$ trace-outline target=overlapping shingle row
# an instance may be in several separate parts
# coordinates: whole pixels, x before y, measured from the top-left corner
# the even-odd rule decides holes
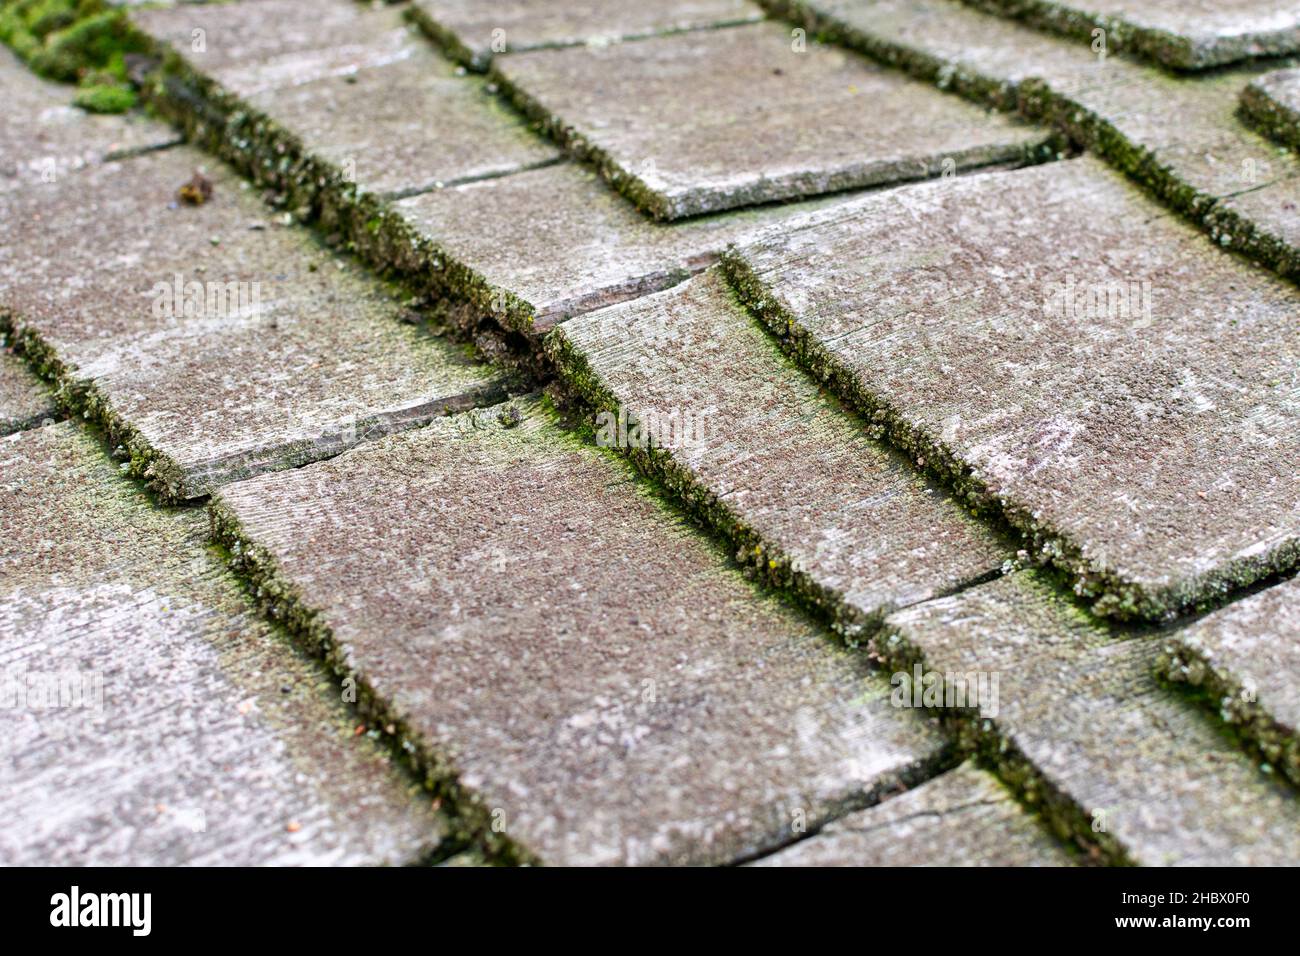
[[[976,163],[1040,160],[1055,142],[826,46],[795,51],[788,25],[733,25],[729,4],[595,5],[576,32],[565,11],[531,4],[485,42],[478,12],[447,0],[417,4],[424,29],[546,121],[542,127],[653,211],[668,216],[875,182],[836,173],[870,153],[888,181],[944,174],[932,185],[657,224],[521,125],[482,80],[444,68],[390,9],[250,0],[239,4],[139,13],[137,22],[176,49],[149,87],[158,106],[268,189],[268,197],[439,301],[461,330],[525,333],[520,349],[599,420],[585,438],[535,399],[458,415],[390,437],[298,448],[272,410],[361,401],[367,380],[399,385],[425,355],[477,383],[493,376],[449,361],[441,342],[346,351],[342,320],[381,293],[321,249],[319,263],[294,229],[262,225],[217,263],[260,260],[269,242],[295,295],[324,269],[333,310],[317,317],[306,369],[294,378],[274,325],[249,338],[247,373],[232,323],[218,322],[207,353],[155,351],[169,335],[141,335],[102,353],[162,374],[91,368],[81,389],[185,468],[208,464],[235,382],[249,381],[253,413],[235,434],[275,453],[185,487],[194,495],[214,488],[214,532],[268,610],[321,654],[488,847],[509,857],[557,862],[725,862],[796,844],[771,862],[935,862],[923,847],[947,832],[972,862],[1059,862],[1066,858],[1003,787],[1037,808],[1059,838],[1102,859],[1151,863],[1270,863],[1299,859],[1295,795],[1259,757],[1294,772],[1286,584],[1213,615],[1158,636],[1092,619],[1036,571],[1006,571],[1041,560],[1078,572],[1078,589],[1107,613],[1173,614],[1294,564],[1293,288],[1220,251],[1090,159],[957,180],[957,145],[982,142]],[[623,450],[766,580],[788,589],[866,651],[835,649],[811,622],[745,585],[698,533],[593,443]],[[1219,177],[1207,139],[1165,140],[1151,98],[1110,113],[1190,180]],[[820,114],[804,65],[862,78],[890,122],[866,133],[853,110]],[[993,699],[901,702],[870,660],[906,674],[970,675]],[[27,345],[72,385],[57,356],[106,342],[55,344],[53,329],[89,326],[29,292]],[[1156,671],[1250,704],[1223,708],[1256,752],[1219,735],[1215,717],[1156,681]],[[1233,158],[1265,155],[1214,94],[1196,100]],[[777,146],[691,155],[729,122],[727,103]],[[222,201],[258,206],[219,170],[213,204],[166,212],[224,224]],[[1134,315],[1090,314],[1087,290],[1122,283]],[[910,29],[947,5],[825,4],[893,9]],[[439,130],[374,97],[399,96],[453,124]],[[672,99],[718,111],[693,127],[663,114]],[[953,122],[929,138],[907,134],[911,117],[945,115]],[[197,155],[170,149],[155,166],[175,181]],[[311,361],[342,363],[319,403]],[[376,307],[374,341],[406,328]],[[968,767],[946,771],[958,753],[973,754],[1002,781]],[[1037,39],[1040,34],[956,7],[959,15]],[[147,414],[154,401],[189,437],[182,441]],[[963,501],[1010,520],[1002,528],[964,514]],[[817,391],[817,376],[833,384],[862,414]],[[1264,674],[1251,667],[1241,642],[1278,665]],[[165,387],[198,383],[174,411]],[[812,111],[809,137],[782,107]],[[211,260],[197,239],[178,253]],[[1230,451],[1231,481],[1211,472]],[[650,73],[603,70],[652,62]],[[909,826],[918,808],[935,827]]]
[[[1300,200],[1300,169],[1295,158],[1243,124],[1236,116],[1240,94],[1260,68],[1249,64],[1196,77],[1177,77],[1078,40],[1057,38],[951,0],[764,0],[765,6],[872,56],[965,96],[1047,122],[1095,152],[1150,189],[1157,197],[1201,225],[1219,244],[1242,251],[1288,276],[1300,273],[1300,221],[1294,213]]]
[[[219,559],[206,548],[207,519],[200,509],[161,509],[121,474],[100,443],[70,421],[0,437],[0,649],[6,728],[0,750],[9,773],[1,800],[0,855],[8,865],[105,865],[398,864],[424,861],[452,832],[413,779],[393,768],[389,753],[359,730],[338,689],[315,664],[294,652],[277,630],[262,620]]]

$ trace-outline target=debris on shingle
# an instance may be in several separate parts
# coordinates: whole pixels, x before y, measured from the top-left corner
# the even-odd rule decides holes
[[[835,384],[912,456],[922,459],[973,504],[1002,515],[1029,537],[1044,558],[1075,574],[1075,585],[1102,613],[1159,617],[1230,591],[1300,561],[1300,487],[1294,465],[1300,453],[1300,420],[1293,400],[1300,361],[1295,288],[1221,251],[1188,225],[1154,213],[1145,196],[1093,159],[912,187],[836,209],[820,223],[727,254],[726,267],[744,299],[817,377]]]
[[[372,740],[354,738],[339,690],[256,614],[204,543],[208,523],[202,510],[158,508],[118,471],[98,444],[70,421],[0,438],[0,654],[7,704],[0,752],[7,774],[0,796],[0,856],[10,865],[343,865],[420,863],[450,831],[446,823]]]
[[[17,341],[52,367],[78,409],[107,427],[130,454],[132,469],[170,498],[197,497],[226,481],[325,457],[366,439],[498,398],[501,380],[419,328],[396,321],[402,307],[385,287],[330,258],[303,229],[249,229],[247,224],[266,214],[261,201],[227,170],[208,166],[203,174],[215,184],[211,199],[199,207],[179,204],[173,193],[206,159],[185,146],[87,170],[67,191],[0,194],[0,207],[10,242],[0,248],[0,265],[8,281],[0,294],[0,307],[10,311]]]
[[[1024,162],[1047,148],[1047,134],[967,105],[847,51],[810,42],[773,22],[609,46],[537,51],[496,59],[490,74],[517,103],[577,155],[595,161],[613,185],[654,217],[669,220],[746,205],[942,175],[989,164]]]
[[[202,171],[197,171],[178,189],[177,198],[183,202],[196,206],[201,205],[211,199],[213,192],[213,183]]]
[[[891,706],[888,685],[870,673],[864,660],[748,584],[694,529],[639,487],[628,468],[562,430],[537,403],[521,403],[521,422],[506,428],[492,409],[456,416],[357,449],[332,461],[227,486],[213,500],[214,529],[258,587],[375,695],[409,743],[437,773],[456,775],[469,817],[548,863],[720,862],[774,848],[795,834],[905,781],[937,760],[942,743],[915,714]]]
[[[995,572],[1010,555],[1002,544],[942,492],[927,484],[909,462],[869,439],[864,423],[851,417],[775,347],[767,335],[732,298],[720,274],[713,270],[673,289],[564,322],[552,333],[547,345],[564,379],[581,389],[593,406],[606,412],[611,434],[602,436],[645,462],[701,514],[731,538],[742,558],[831,612],[852,636],[890,610],[942,594]],[[621,423],[630,418],[636,428],[629,439]]]
[[[870,808],[836,819],[816,834],[755,863],[759,866],[1018,866],[1068,866],[1072,860],[1033,817],[1027,813],[992,775],[968,762],[921,785]]]

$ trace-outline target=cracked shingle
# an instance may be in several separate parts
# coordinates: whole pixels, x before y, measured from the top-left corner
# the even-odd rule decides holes
[[[642,216],[624,199],[608,190],[593,172],[568,163],[515,175],[428,193],[393,204],[393,211],[405,229],[399,238],[433,275],[442,275],[448,288],[506,324],[536,337],[569,316],[663,289],[714,263],[727,244],[752,240],[768,229],[793,222],[840,199],[736,211],[674,223],[659,223]]]
[[[967,763],[875,806],[837,819],[816,834],[757,862],[761,866],[1066,866],[1072,860],[991,774]]]

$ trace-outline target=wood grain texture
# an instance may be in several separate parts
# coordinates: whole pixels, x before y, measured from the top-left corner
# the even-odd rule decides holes
[[[0,794],[0,856],[8,865],[341,865],[414,863],[429,855],[449,830],[411,778],[392,765],[388,753],[354,729],[358,720],[344,707],[338,687],[262,620],[205,545],[206,523],[202,510],[159,508],[125,478],[99,445],[69,421],[0,438],[0,678],[4,681],[6,728],[0,742],[7,782]]]
[[[1017,780],[1060,834],[1098,843],[1116,858],[1147,865],[1288,865],[1300,858],[1300,808],[1292,789],[1265,772],[1194,703],[1158,683],[1152,669],[1160,645],[1157,638],[1112,635],[1031,572],[1019,572],[961,593],[897,612],[890,620],[887,646],[907,645],[923,656],[925,668],[939,674],[983,673],[997,677],[996,712],[969,718],[971,730],[994,738],[986,751],[1007,779]]]
[[[628,469],[558,429],[542,410],[524,405],[522,420],[508,428],[492,410],[462,415],[356,449],[329,462],[227,486],[214,502],[216,521],[268,596],[387,704],[410,745],[463,788],[462,812],[479,817],[544,862],[572,864],[723,862],[780,845],[798,820],[825,820],[923,773],[941,755],[942,741],[917,715],[892,708],[885,683],[869,673],[866,662],[747,584],[692,528],[638,488]]]
[[[1136,189],[1094,159],[913,187],[827,214],[825,221],[729,253],[727,270],[746,301],[811,369],[887,427],[892,439],[976,504],[1007,517],[1045,557],[1076,576],[1076,588],[1106,614],[1158,617],[1231,590],[1300,561],[1300,483],[1295,472],[1300,354],[1294,288],[1211,246],[1189,226],[1157,213]]]
[[[833,821],[821,831],[755,863],[763,867],[882,866],[964,866],[1066,866],[1074,860],[1012,796],[992,775],[967,763],[880,804]]]

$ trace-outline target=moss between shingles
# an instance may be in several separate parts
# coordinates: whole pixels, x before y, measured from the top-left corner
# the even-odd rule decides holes
[[[820,584],[780,549],[771,544],[722,502],[667,450],[649,447],[624,449],[624,453],[642,474],[659,484],[691,514],[722,535],[735,549],[735,559],[740,565],[753,571],[768,585],[787,593],[853,645],[879,626],[883,614],[868,615],[845,602],[839,593]],[[585,405],[593,419],[599,412],[617,413],[621,403],[594,375],[585,357],[564,337],[561,325],[545,339],[544,348],[570,393],[569,398]]]
[[[1166,684],[1184,689],[1202,706],[1218,714],[1224,726],[1234,732],[1236,745],[1255,753],[1294,784],[1300,787],[1300,741],[1296,729],[1277,721],[1258,700],[1253,698],[1235,677],[1218,667],[1194,644],[1181,640],[1175,634],[1162,644],[1155,665],[1156,676]]]
[[[1244,122],[1275,141],[1294,150],[1300,151],[1300,115],[1276,101],[1263,88],[1251,82],[1243,90],[1240,97],[1238,116]]]
[[[1159,28],[1139,25],[1119,17],[1065,7],[1060,0],[962,0],[969,5],[1001,16],[1012,17],[1033,27],[1087,43],[1093,42],[1093,30],[1104,30],[1108,53],[1126,54],[1147,60],[1173,73],[1183,75],[1200,73],[1211,68],[1265,57],[1284,56],[1295,52],[1294,43],[1287,38],[1287,30],[1272,36],[1267,33],[1219,37],[1207,44]]]
[[[692,193],[675,197],[666,195],[651,188],[639,177],[623,168],[614,158],[557,115],[551,113],[536,98],[514,83],[494,65],[489,68],[489,76],[506,98],[537,128],[578,159],[591,163],[611,186],[643,212],[660,221],[673,221],[693,216],[727,211],[710,200],[707,195]],[[732,197],[723,206],[733,208],[810,198],[797,192],[787,196],[769,195],[766,182],[756,182],[751,188]],[[1024,165],[1040,164],[1058,154],[1065,142],[1049,140],[1041,144],[1026,144],[1014,158],[995,161]],[[829,188],[819,189],[818,195],[890,184],[886,183],[863,183],[852,176],[833,176]]]
[[[1105,565],[1086,557],[1069,536],[1033,515],[1032,510],[995,495],[959,454],[921,428],[916,428],[900,410],[865,386],[848,366],[809,334],[796,318],[775,302],[736,250],[728,250],[722,257],[722,269],[744,305],[770,329],[788,355],[847,402],[862,411],[889,441],[909,456],[979,516],[996,517],[1018,532],[1040,560],[1070,577],[1073,594],[1092,602],[1093,613],[1122,620],[1166,621],[1183,612],[1214,607],[1234,591],[1294,566],[1300,559],[1300,542],[1286,542],[1262,557],[1235,559],[1207,573],[1154,589],[1121,576]]]
[[[461,340],[496,334],[508,341],[507,355],[493,355],[536,377],[545,373],[529,363],[536,351],[520,348],[516,337],[533,338],[534,306],[507,290],[496,287],[415,228],[383,198],[358,188],[340,167],[312,154],[298,136],[194,69],[174,49],[155,48],[162,64],[150,76],[143,91],[150,106],[184,133],[187,139],[220,157],[268,191],[266,198],[272,205],[291,210],[300,221],[314,224],[332,244],[342,243],[381,276],[396,280],[419,296],[441,303],[440,317]]]
[[[54,387],[56,403],[66,412],[89,421],[104,432],[111,446],[127,456],[127,473],[143,481],[166,503],[180,503],[192,496],[184,473],[176,463],[153,447],[138,430],[121,416],[94,383],[77,378],[75,370],[59,359],[56,352],[37,331],[21,322],[20,318],[8,310],[0,309],[0,332],[11,341],[15,350],[25,358],[36,373]]]
[[[356,252],[383,272],[421,278],[429,292],[452,295],[468,313],[465,325],[481,321],[480,312],[489,310],[505,327],[527,333],[535,346],[531,305],[492,286],[419,234],[376,197],[359,192],[337,169],[308,154],[299,139],[264,115],[250,109],[211,80],[191,69],[177,53],[150,47],[163,60],[146,85],[150,105],[194,141],[225,160],[273,193],[274,203],[293,209],[300,219],[317,219],[323,228],[343,231]],[[211,505],[212,540],[269,618],[338,676],[358,678],[358,714],[391,730],[391,737],[430,790],[444,799],[457,824],[452,845],[475,843],[491,863],[537,863],[527,850],[490,828],[490,811],[458,783],[454,765],[426,744],[365,680],[353,674],[327,626],[280,573],[269,553],[246,538],[235,517],[217,501]],[[631,456],[660,494],[685,501],[693,514],[705,518],[739,546],[739,562],[760,571],[767,583],[791,594],[852,642],[879,626],[880,616],[864,617],[773,550],[664,453],[648,450]],[[43,378],[55,383],[59,403],[104,430],[110,444],[129,455],[128,473],[146,482],[167,502],[185,501],[193,490],[177,465],[155,449],[113,409],[94,384],[78,380],[37,332],[0,312],[0,327]],[[586,397],[592,405],[617,408],[612,396],[601,392],[582,359],[563,347],[572,395]],[[932,766],[898,782],[911,786],[937,771]]]
[[[681,503],[687,513],[723,537],[733,547],[736,562],[810,612],[853,647],[876,631],[892,608],[884,607],[869,613],[848,602],[840,591],[820,583],[781,548],[768,540],[725,503],[669,450],[651,446],[644,448],[631,447],[621,450],[640,473],[664,489],[663,494]],[[569,405],[580,407],[589,422],[604,411],[616,415],[624,403],[602,383],[583,354],[566,338],[562,324],[547,336],[542,344],[565,389]],[[962,582],[952,590],[960,590],[988,579],[987,574],[974,581]]]
[[[125,461],[127,474],[144,482],[164,504],[179,504],[207,495],[215,486],[259,474],[293,468],[318,461],[338,452],[323,454],[315,439],[303,439],[265,450],[263,455],[240,453],[208,463],[203,467],[187,469],[158,449],[113,407],[111,400],[95,383],[79,377],[35,329],[7,310],[0,310],[0,334],[12,341],[15,351],[24,357],[39,376],[54,385],[56,402],[66,412],[79,416],[103,431]],[[355,423],[363,434],[374,428],[383,433],[383,423],[377,415]],[[450,402],[442,411],[449,415],[464,409],[463,403]],[[465,398],[465,402],[478,402],[476,395]]]
[[[1199,226],[1223,248],[1236,251],[1294,281],[1300,278],[1300,249],[1237,212],[1218,197],[1200,190],[1180,178],[1174,168],[1162,162],[1146,148],[1127,139],[1105,118],[1084,109],[1070,99],[1058,96],[1040,81],[1027,81],[1021,88],[1021,111],[1028,117],[1050,123],[1077,141],[1094,150],[1160,200]]]
[[[591,163],[614,189],[645,213],[661,221],[678,218],[681,214],[669,198],[649,188],[642,180],[626,171],[606,152],[590,141],[575,128],[547,110],[540,102],[507,78],[494,64],[488,68],[489,77],[499,90],[535,127],[577,158]]]
[[[405,12],[406,19],[415,25],[451,59],[467,69],[485,73],[492,59],[492,54],[476,53],[464,44],[453,30],[446,28],[418,5],[411,5]]]
[[[102,0],[15,0],[0,8],[0,41],[7,43],[39,75],[58,81],[78,83],[82,88],[74,100],[75,105],[94,113],[122,113],[135,106],[135,93],[127,83],[126,56],[142,51],[143,46],[122,10],[110,7]]]
[[[996,775],[1030,814],[1036,817],[1071,850],[1080,851],[1088,862],[1122,866],[1136,865],[1122,844],[1111,835],[1094,831],[1090,813],[1057,787],[1001,730],[996,720],[981,717],[977,707],[923,707],[923,711],[935,720],[955,742],[959,753],[974,757],[978,763]],[[915,665],[929,671],[925,655],[898,630],[887,626],[871,640],[871,655],[881,666],[892,672],[912,673]]]
[[[1072,9],[1050,0],[963,0],[969,5],[998,15],[1015,18],[1035,27],[1088,43],[1093,40],[1093,30],[1104,29],[1108,52],[1112,54],[1123,52],[1141,56],[1173,69],[1194,70],[1220,61],[1201,62],[1195,46],[1186,38],[1159,29],[1135,25],[1120,18]]]
[[[923,654],[895,632],[884,630],[884,614],[867,614],[847,603],[839,592],[823,586],[737,516],[664,449],[624,449],[624,453],[641,472],[688,511],[733,545],[737,562],[823,622],[851,646],[866,644],[873,667],[910,673],[914,664],[925,663]],[[927,715],[937,720],[954,743],[956,761],[972,756],[997,775],[1030,814],[1036,816],[1072,850],[1080,851],[1090,860],[1131,866],[1127,852],[1110,835],[1093,833],[1090,815],[1051,783],[991,722],[980,718],[977,710],[963,711],[952,708],[927,708]],[[616,412],[621,403],[599,380],[582,354],[566,339],[560,325],[543,342],[565,386],[572,390],[571,403],[579,403],[594,411]]]
[[[455,299],[466,315],[457,322],[464,328],[482,321],[485,312],[504,327],[525,334],[535,349],[538,343],[532,327],[533,308],[453,259],[374,196],[359,192],[337,168],[309,155],[298,138],[194,70],[174,51],[162,51],[163,63],[148,85],[149,103],[196,141],[275,193],[274,201],[343,234],[362,258],[382,271],[414,278],[423,289]],[[662,449],[631,449],[627,456],[662,493],[684,503],[689,513],[713,527],[736,547],[738,562],[756,571],[765,583],[794,598],[852,644],[879,630],[881,619],[847,606],[841,596],[817,583],[786,556],[766,543]],[[229,551],[239,575],[250,584],[266,611],[340,675],[352,676],[327,627],[280,575],[270,555],[245,538],[232,515],[217,503],[212,510],[213,538]],[[499,862],[532,862],[527,851],[489,829],[487,809],[456,783],[454,767],[423,743],[366,683],[362,682],[363,711],[391,726],[429,785],[445,795],[459,817],[463,839],[483,838],[489,858]],[[979,754],[1030,808],[1048,808],[1057,833],[1073,834],[1086,849],[1094,845],[1086,815],[1047,783],[1013,748],[977,720],[963,732],[963,750]],[[571,397],[595,410],[616,410],[619,402],[597,380],[586,363],[556,329],[539,350],[559,367]],[[1119,847],[1102,847],[1110,860],[1127,862]],[[988,96],[1007,95],[1006,87],[995,85],[983,91]]]
[[[224,551],[229,567],[246,585],[266,616],[286,629],[300,647],[324,663],[340,682],[346,678],[356,681],[356,711],[367,722],[383,727],[411,768],[421,778],[424,786],[443,802],[443,808],[451,818],[452,838],[462,843],[475,845],[490,861],[509,864],[535,864],[539,862],[533,854],[505,834],[492,831],[491,811],[473,792],[461,785],[454,763],[437,748],[424,743],[421,733],[375,691],[364,673],[357,673],[320,613],[306,605],[298,588],[283,576],[271,552],[247,538],[236,517],[218,497],[210,504],[211,540]]]
[[[1180,178],[1170,166],[1160,163],[1147,149],[1128,140],[1105,118],[1066,97],[1057,96],[1042,80],[1029,79],[1014,85],[952,64],[913,47],[872,36],[810,6],[803,0],[756,0],[771,13],[802,25],[824,42],[839,43],[973,101],[1004,111],[1016,111],[1027,119],[1050,125],[1078,144],[1094,150],[1149,191],[1154,196],[1197,224],[1224,248],[1235,250],[1293,280],[1300,278],[1300,249],[1221,203],[1217,197],[1200,191]]]

